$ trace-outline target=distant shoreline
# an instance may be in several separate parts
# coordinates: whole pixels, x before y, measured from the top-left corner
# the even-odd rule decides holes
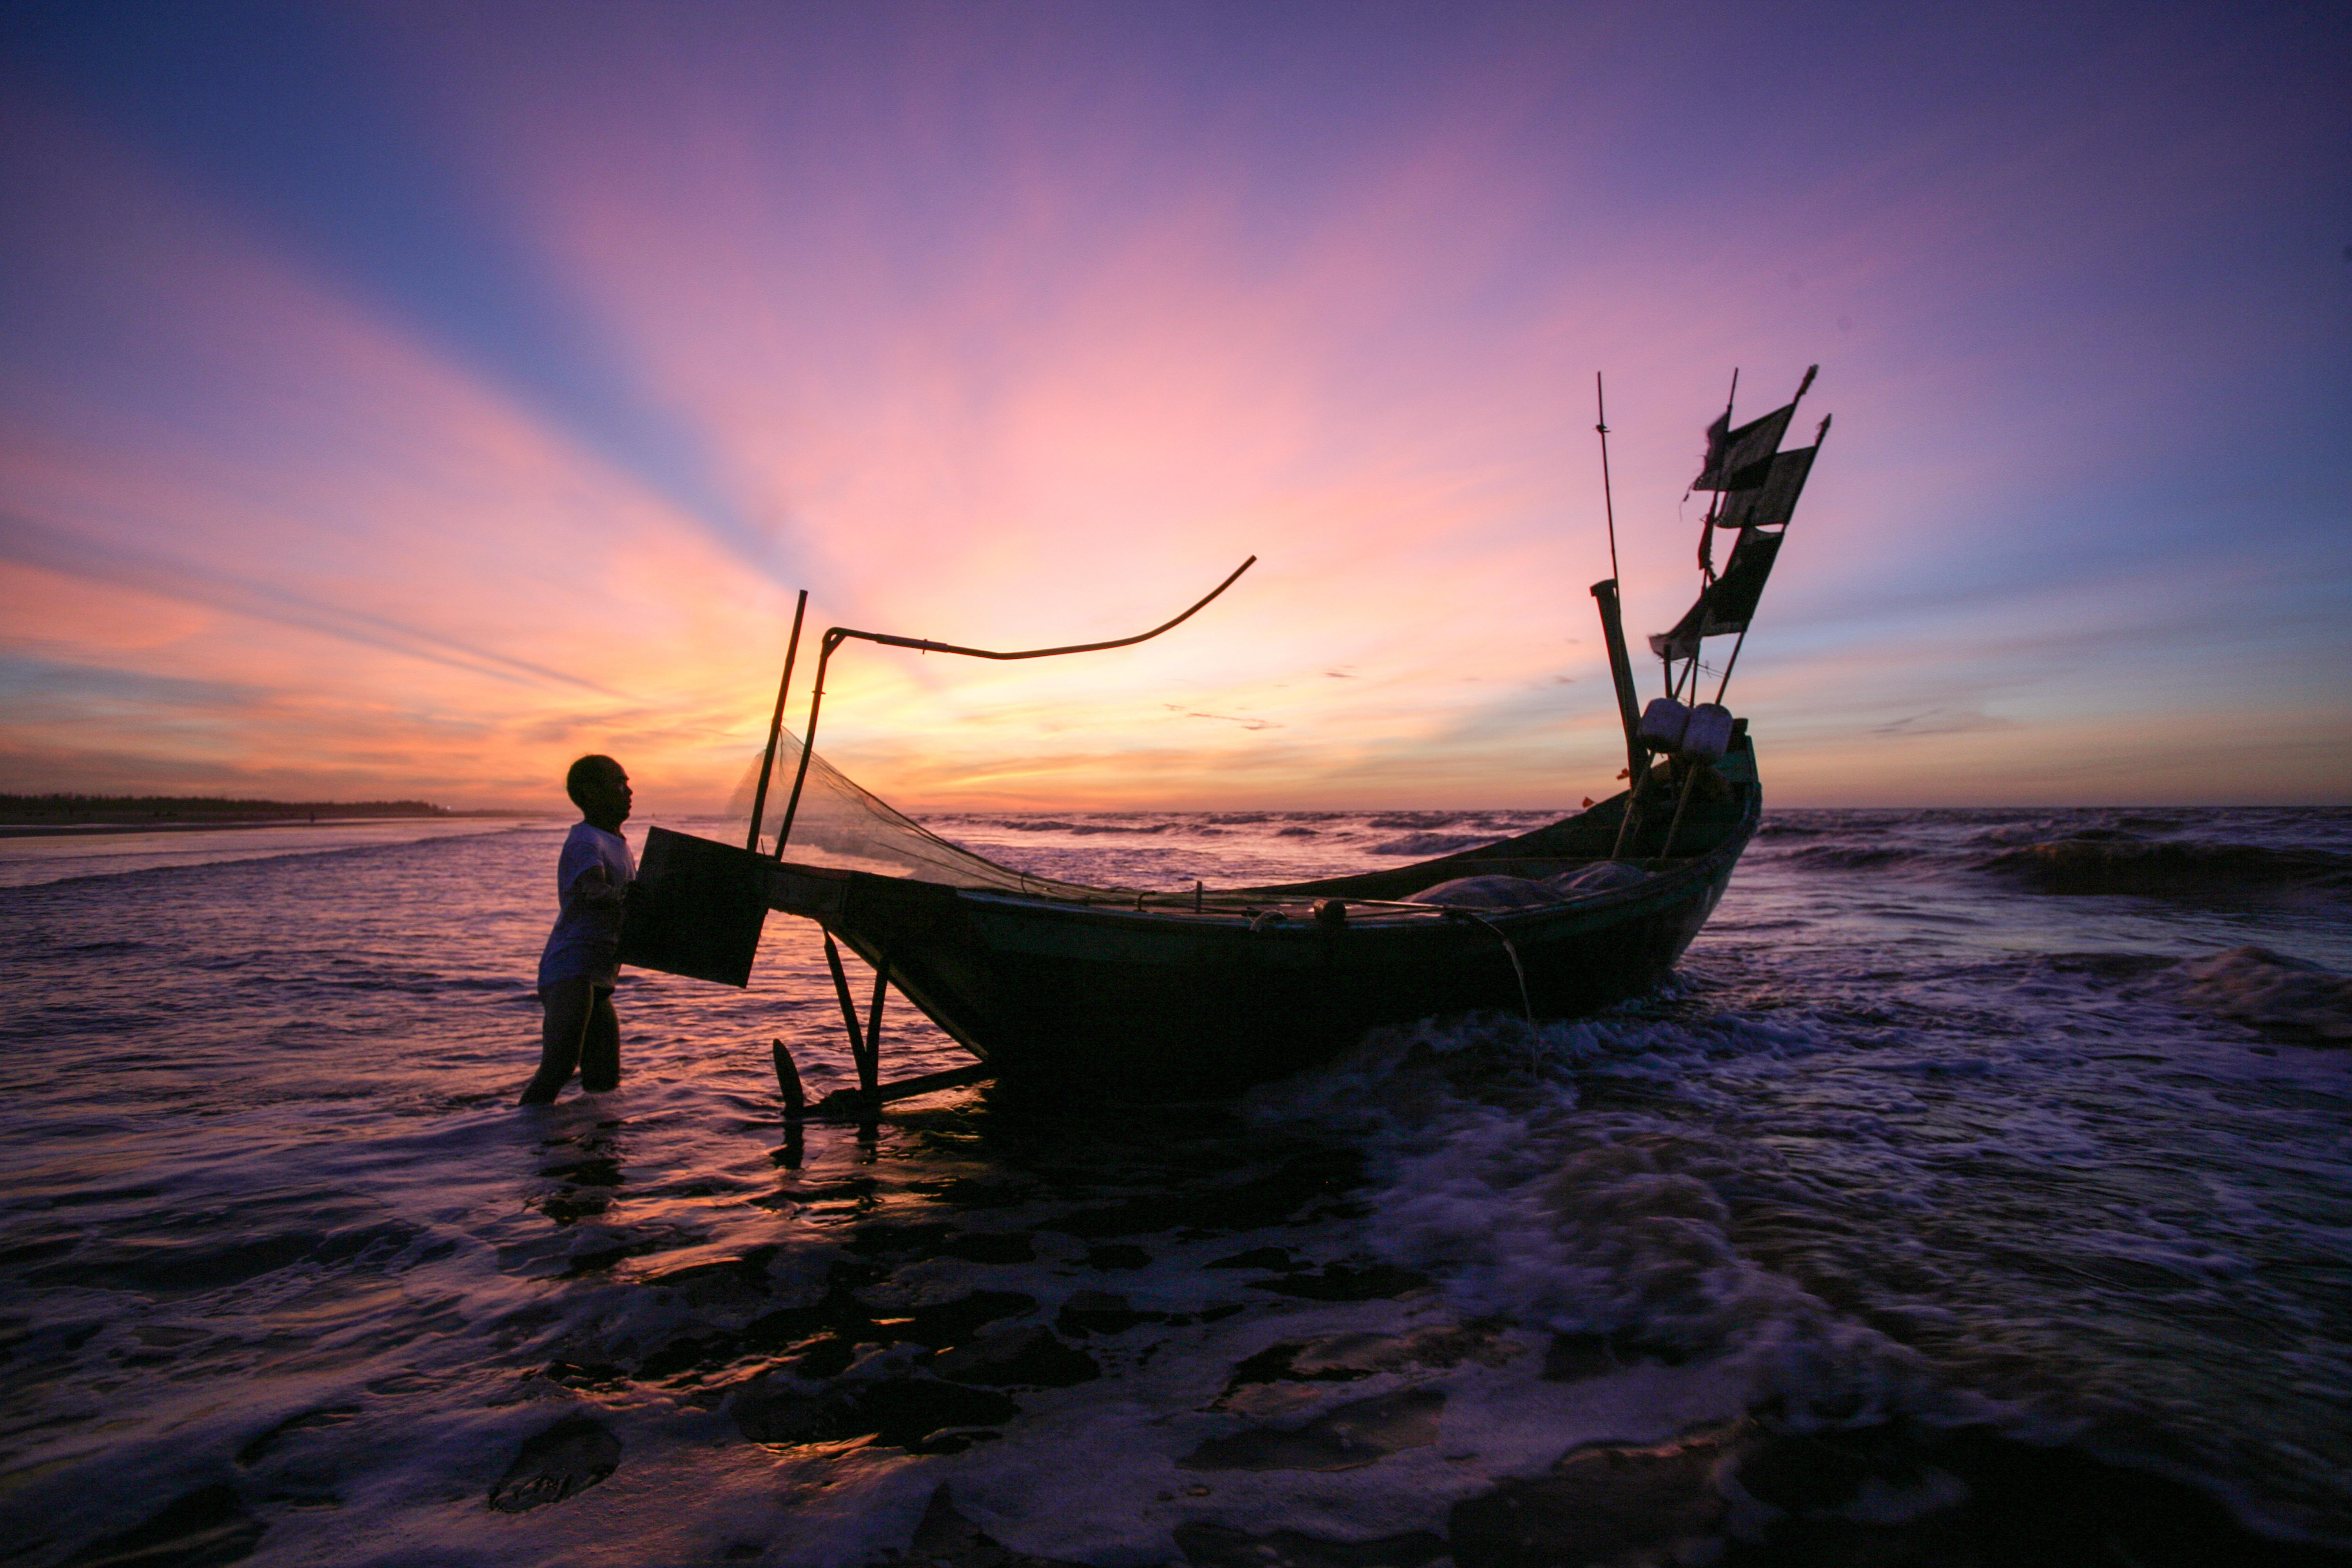
[[[100,837],[130,834],[228,830],[266,827],[321,827],[359,824],[497,819],[529,820],[547,815],[517,811],[481,810],[381,816],[224,816],[213,818],[194,817],[142,820],[94,820],[76,822],[0,821],[0,838]]]

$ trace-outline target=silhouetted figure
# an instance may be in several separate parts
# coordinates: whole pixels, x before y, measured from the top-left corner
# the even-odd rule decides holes
[[[625,891],[634,876],[634,858],[618,831],[630,815],[633,797],[625,770],[609,756],[592,754],[576,760],[567,773],[566,791],[583,814],[565,840],[558,867],[559,913],[541,960],[537,990],[544,1008],[541,1062],[518,1103],[525,1105],[551,1103],[576,1068],[584,1090],[600,1093],[616,1088],[619,1077],[617,1018],[612,1002]]]

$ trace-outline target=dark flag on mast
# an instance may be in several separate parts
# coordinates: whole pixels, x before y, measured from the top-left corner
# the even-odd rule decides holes
[[[1747,461],[1751,479],[1740,488],[1728,487],[1711,516],[1712,526],[1738,530],[1736,543],[1722,573],[1703,586],[1698,599],[1672,629],[1648,638],[1653,654],[1670,661],[1696,658],[1703,637],[1746,632],[1830,421],[1823,419],[1813,446],[1787,452],[1739,448],[1738,443],[1751,433],[1768,433],[1776,446],[1796,405],[1792,404],[1731,434],[1726,447],[1732,462]],[[1717,467],[1713,437],[1727,423],[1719,419],[1711,433],[1710,468]],[[1814,378],[1810,370],[1799,396]]]
[[[1691,488],[1695,490],[1745,491],[1765,484],[1771,462],[1797,407],[1818,374],[1819,365],[1810,366],[1790,404],[1736,429],[1729,428],[1730,408],[1708,426],[1706,451],[1700,474]]]
[[[1785,525],[1790,520],[1812,463],[1817,446],[1775,454],[1763,468],[1762,476],[1755,487],[1737,489],[1726,497],[1714,520],[1714,526],[1726,529],[1776,528]]]
[[[1670,632],[1650,636],[1652,653],[1666,659],[1694,658],[1703,637],[1745,632],[1749,624],[1785,535],[1783,531],[1752,529],[1742,532],[1720,577],[1702,592],[1699,599]]]
[[[1691,487],[1694,490],[1744,491],[1763,484],[1769,468],[1797,407],[1795,401],[1735,430],[1727,429],[1728,414],[1720,416],[1708,426],[1706,453],[1701,472]]]

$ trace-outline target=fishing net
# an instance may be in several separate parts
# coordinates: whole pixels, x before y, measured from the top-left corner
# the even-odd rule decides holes
[[[955,887],[994,889],[1082,900],[1120,891],[1057,881],[1001,866],[930,832],[836,770],[820,754],[812,754],[783,859],[787,861],[912,879]],[[772,856],[802,753],[799,744],[790,735],[781,736],[762,818],[759,849]],[[730,802],[736,843],[748,832],[760,762],[755,758]]]

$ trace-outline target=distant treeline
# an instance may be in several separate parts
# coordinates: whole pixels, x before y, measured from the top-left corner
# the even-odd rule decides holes
[[[329,817],[442,816],[453,815],[447,808],[422,800],[339,802],[296,802],[202,796],[108,795],[63,793],[34,795],[0,794],[0,817],[15,820],[75,820],[101,821],[148,818],[228,817]]]

